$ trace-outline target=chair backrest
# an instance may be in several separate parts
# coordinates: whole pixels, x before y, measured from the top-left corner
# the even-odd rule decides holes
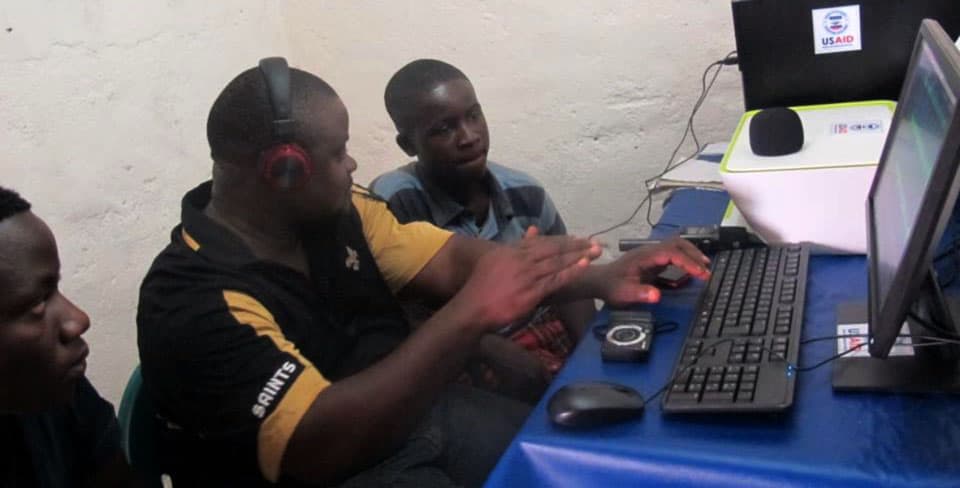
[[[139,364],[130,376],[122,397],[119,409],[118,417],[121,433],[121,446],[131,467],[141,476],[147,487],[154,488],[159,488],[163,486],[161,480],[163,474],[159,465],[157,451],[157,436],[155,427],[156,419],[154,408],[150,397],[144,392]]]

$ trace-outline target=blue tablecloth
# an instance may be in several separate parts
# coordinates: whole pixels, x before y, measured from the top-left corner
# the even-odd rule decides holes
[[[667,382],[686,332],[702,282],[674,291],[666,291],[660,304],[650,307],[659,322],[675,321],[681,325],[678,330],[657,335],[647,364],[605,364],[600,360],[599,342],[592,334],[586,335],[486,482],[489,487],[566,486],[846,486],[960,486],[960,397],[834,393],[831,387],[831,364],[798,376],[794,407],[781,415],[688,417],[663,415],[658,401],[649,403],[641,418],[618,425],[579,431],[561,429],[548,422],[545,405],[551,393],[567,383],[584,380],[611,380],[634,387],[645,395],[652,395]],[[866,262],[864,256],[815,256],[810,260],[803,338],[835,335],[835,307],[841,301],[867,300]],[[696,190],[675,191],[660,222],[677,225],[699,225],[719,222],[728,198],[725,193]],[[802,346],[799,365],[809,365],[835,354],[835,341],[822,341]],[[669,233],[671,226],[664,225],[654,233]],[[599,313],[597,323],[605,322],[605,312]]]

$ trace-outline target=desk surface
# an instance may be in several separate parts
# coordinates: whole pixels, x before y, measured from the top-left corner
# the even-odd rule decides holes
[[[679,290],[665,292],[662,302],[651,309],[659,322],[676,321],[679,330],[658,335],[647,364],[604,364],[600,359],[600,342],[590,333],[583,339],[490,476],[486,486],[636,486],[641,483],[659,486],[960,486],[960,397],[833,393],[831,386],[831,364],[798,376],[794,407],[786,414],[752,417],[677,417],[662,414],[659,399],[649,403],[641,419],[613,426],[577,431],[563,430],[549,423],[545,406],[550,395],[563,385],[580,380],[611,380],[632,386],[647,397],[664,385],[671,372],[703,284],[699,283]],[[835,306],[842,301],[867,300],[866,262],[864,256],[815,256],[810,261],[803,338],[835,335]],[[661,223],[691,225],[718,223],[727,200],[725,193],[679,189],[668,204]],[[835,340],[806,344],[800,352],[800,365],[809,365],[835,354]],[[654,230],[669,234],[669,224]],[[606,321],[602,312],[597,321]]]

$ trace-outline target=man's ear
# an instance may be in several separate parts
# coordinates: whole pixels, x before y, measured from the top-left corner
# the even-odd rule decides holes
[[[412,144],[410,140],[406,135],[401,133],[396,136],[395,140],[397,144],[407,155],[412,157],[417,155],[416,151]]]

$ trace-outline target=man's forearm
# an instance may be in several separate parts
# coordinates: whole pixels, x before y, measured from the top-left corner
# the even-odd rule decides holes
[[[584,299],[556,305],[559,318],[568,332],[575,341],[579,341],[583,336],[596,313],[596,309],[593,299]]]
[[[481,327],[464,326],[475,319],[464,313],[464,308],[455,304],[441,309],[388,356],[373,366],[353,376],[335,383],[319,394],[293,434],[284,457],[283,472],[303,481],[328,482],[373,464],[406,438],[442,389],[461,372],[466,358],[472,354],[479,341]]]
[[[583,275],[573,282],[554,293],[549,298],[549,302],[554,303],[563,303],[577,300],[597,298],[603,299],[606,295],[608,286],[611,279],[609,275],[610,268],[610,264],[595,264],[590,266]]]
[[[408,285],[401,292],[401,296],[408,297],[418,297],[431,299],[433,303],[442,304],[455,295],[463,286],[470,276],[477,261],[485,254],[499,245],[492,242],[460,235],[453,235],[447,242]]]

